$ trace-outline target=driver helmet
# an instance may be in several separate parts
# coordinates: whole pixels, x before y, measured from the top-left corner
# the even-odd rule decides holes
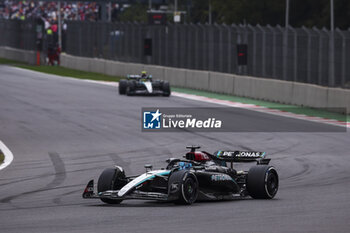
[[[147,77],[147,72],[146,71],[142,71],[141,74],[142,79],[143,78]]]

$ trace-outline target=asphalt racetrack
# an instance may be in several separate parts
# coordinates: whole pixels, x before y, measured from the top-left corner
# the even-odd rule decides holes
[[[165,232],[341,232],[350,232],[350,133],[344,133],[149,133],[141,132],[141,107],[216,107],[216,105],[189,100],[178,97],[130,97],[118,95],[116,87],[108,86],[33,72],[0,65],[0,138],[13,153],[14,159],[11,165],[0,171],[0,232]],[[275,200],[240,200],[196,203],[191,206],[176,206],[170,203],[161,203],[150,201],[126,201],[119,205],[107,205],[97,200],[85,200],[80,197],[87,182],[93,178],[97,179],[102,170],[117,164],[124,167],[127,175],[135,175],[144,171],[143,164],[150,163],[157,167],[165,166],[164,160],[170,157],[179,157],[184,154],[186,145],[202,145],[202,149],[212,152],[218,149],[253,150],[266,151],[280,174],[280,188]],[[258,119],[257,131],[261,131],[273,122],[292,128],[308,127],[303,120],[296,120],[236,108],[237,113],[233,119],[247,125],[254,119]]]

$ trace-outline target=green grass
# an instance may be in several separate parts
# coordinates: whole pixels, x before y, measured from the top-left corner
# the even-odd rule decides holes
[[[0,64],[13,65],[18,65],[23,64],[23,65],[26,63],[22,62],[21,62],[13,60],[2,58],[0,58]]]
[[[341,121],[350,121],[349,115],[340,114],[328,111],[325,109],[317,109],[305,107],[301,107],[290,105],[276,103],[248,98],[244,97],[240,97],[222,94],[213,93],[209,92],[196,90],[183,88],[172,88],[172,90],[179,92],[191,94],[213,98],[249,104],[253,104],[279,110],[286,111],[298,114],[304,114],[310,116],[316,116],[324,118],[340,120]],[[117,82],[123,77],[111,76],[107,75],[98,73],[76,70],[62,67],[58,66],[34,66],[25,64],[21,62],[0,58],[0,64],[4,64],[11,65],[22,68],[45,73],[76,78],[103,81],[112,81]]]
[[[4,159],[4,155],[0,149],[0,164],[3,163],[5,158]]]

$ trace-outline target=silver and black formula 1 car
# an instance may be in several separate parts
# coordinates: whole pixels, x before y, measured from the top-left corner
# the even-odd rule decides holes
[[[90,180],[83,193],[83,198],[97,198],[106,203],[111,204],[118,204],[127,199],[139,199],[165,201],[170,201],[179,204],[191,204],[198,200],[218,200],[251,197],[257,199],[272,199],[276,194],[278,190],[279,182],[277,171],[273,166],[269,166],[270,159],[265,158],[265,153],[261,152],[243,151],[218,151],[213,154],[203,151],[195,151],[201,147],[189,146],[190,152],[186,153],[183,159],[172,158],[167,160],[168,165],[165,169],[157,170],[152,170],[152,165],[145,165],[146,173],[138,176],[127,177],[124,172],[123,168],[117,166],[103,171],[98,180],[97,189],[97,193],[94,192],[94,181]],[[249,171],[238,171],[233,168],[233,163],[238,162],[256,162],[257,164],[249,169]],[[226,166],[227,163],[231,163],[230,167]]]
[[[119,85],[119,94],[123,95],[124,94],[129,95],[127,96],[138,95],[160,95],[168,97],[171,93],[170,86],[168,81],[160,80],[153,80],[152,76],[150,75],[148,76],[144,74],[140,75],[129,75],[128,74],[127,79],[120,80]]]

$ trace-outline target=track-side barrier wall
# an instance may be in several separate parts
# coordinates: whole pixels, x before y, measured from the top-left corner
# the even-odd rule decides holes
[[[0,57],[8,59],[22,62],[27,63],[32,65],[36,64],[37,57],[36,56],[36,52],[34,51],[25,50],[12,48],[10,47],[6,47],[0,46]]]

